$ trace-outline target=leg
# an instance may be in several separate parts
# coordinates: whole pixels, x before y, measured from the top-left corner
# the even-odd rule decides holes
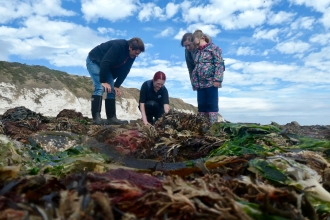
[[[106,109],[107,119],[108,124],[117,125],[128,124],[128,121],[124,120],[121,120],[117,119],[116,114],[116,100],[111,98],[105,100],[105,105]]]
[[[153,117],[154,119],[154,116],[157,120],[158,119],[157,116],[159,116],[159,105],[156,101],[150,100],[145,103],[145,109],[148,122],[153,125],[154,123]]]
[[[210,125],[212,125],[216,122],[218,121],[218,113],[219,109],[218,104],[218,88],[214,87],[211,87],[206,89],[207,91],[207,111],[209,115]]]
[[[89,73],[93,82],[94,88],[94,90],[91,101],[91,109],[92,117],[94,121],[94,123],[99,125],[104,123],[101,118],[102,101],[102,97],[104,90],[104,89],[99,80],[99,73],[100,69],[98,65],[94,63],[87,56],[86,62],[86,66]]]
[[[99,80],[99,76],[100,69],[98,65],[94,63],[87,57],[86,62],[86,66],[89,73],[93,82],[94,88],[94,90],[93,95],[102,96],[104,92],[104,89],[102,85]]]
[[[156,121],[160,118],[161,118],[164,113],[165,113],[164,106],[159,106],[157,111],[155,115],[155,121]]]
[[[109,73],[107,77],[107,82],[110,84],[111,88],[111,92],[107,94],[105,101],[105,107],[106,111],[107,119],[108,124],[117,125],[128,124],[128,121],[124,120],[118,120],[116,114],[116,96],[114,88],[114,81],[113,77],[111,73]]]
[[[204,117],[208,117],[207,108],[207,96],[206,89],[197,89],[197,95],[198,111],[200,116]]]

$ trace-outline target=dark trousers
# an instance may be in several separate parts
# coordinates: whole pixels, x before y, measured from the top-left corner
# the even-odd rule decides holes
[[[198,112],[217,112],[219,111],[218,102],[218,88],[216,87],[211,87],[209,88],[197,89],[197,98],[198,108]]]
[[[164,114],[164,110],[163,106],[160,106],[156,101],[150,100],[145,103],[145,108],[147,119],[149,123],[153,124],[153,117],[155,117],[155,121],[159,118]]]

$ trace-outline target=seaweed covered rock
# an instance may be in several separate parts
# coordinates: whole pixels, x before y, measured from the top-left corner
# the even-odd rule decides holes
[[[34,112],[22,106],[7,110],[2,117],[2,121],[4,133],[14,139],[20,140],[24,141],[31,135],[36,132],[47,129],[47,124],[50,120],[46,117],[39,113]]]

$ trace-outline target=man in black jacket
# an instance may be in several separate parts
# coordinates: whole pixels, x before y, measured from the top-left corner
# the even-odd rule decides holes
[[[139,38],[133,38],[127,41],[123,39],[108,41],[97,46],[90,51],[86,60],[86,65],[94,85],[94,91],[92,96],[91,107],[92,116],[95,124],[108,124],[119,125],[129,123],[126,121],[118,120],[116,114],[116,105],[115,100],[116,96],[121,96],[120,86],[126,78],[136,58],[140,53],[145,51],[144,42]],[[102,96],[105,90],[107,94],[105,101],[105,105],[107,120],[101,120]]]

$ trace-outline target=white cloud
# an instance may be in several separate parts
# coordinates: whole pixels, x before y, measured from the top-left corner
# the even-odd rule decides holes
[[[61,6],[61,0],[27,0],[23,1],[17,0],[11,0],[9,1],[5,0],[0,2],[0,23],[5,23],[20,18],[26,18],[30,16],[72,16],[76,14],[75,12],[68,10],[63,9]]]
[[[156,37],[162,38],[163,37],[167,37],[171,35],[173,35],[174,31],[175,30],[171,27],[167,28],[159,33],[159,34],[156,35]]]
[[[148,21],[153,18],[158,18],[156,19],[164,20],[167,18],[165,14],[164,13],[164,9],[161,8],[154,3],[149,3],[145,4],[142,4],[141,7],[142,8],[138,15],[138,19],[141,21]],[[169,15],[173,15],[175,14],[170,14],[174,12],[175,11],[168,11]],[[171,7],[170,5],[169,10],[173,9],[172,5]]]
[[[301,17],[295,21],[291,24],[291,29],[295,30],[298,29],[303,29],[312,30],[315,19],[312,17]]]
[[[329,29],[330,27],[330,21],[329,23],[330,17],[330,6],[324,13],[321,19],[320,18],[320,22],[324,25],[325,28]]]
[[[270,13],[270,15],[268,17],[268,24],[273,25],[286,23],[291,21],[295,15],[297,13],[291,13],[283,11],[279,11],[278,13]]]
[[[311,37],[309,41],[313,43],[318,43],[322,45],[326,45],[330,44],[330,33],[326,33],[328,34],[316,34]]]
[[[182,16],[185,22],[190,23],[196,23],[200,22],[221,25],[225,29],[235,29],[251,27],[255,27],[261,24],[266,20],[266,16],[269,11],[269,3],[264,4],[263,1],[259,0],[254,1],[252,0],[239,0],[235,1],[235,3],[227,1],[222,1],[214,0],[210,2],[212,4],[191,6],[191,5],[185,2],[181,5],[183,12]]]
[[[166,7],[166,17],[168,18],[172,18],[178,11],[180,7],[180,5],[172,3],[173,2],[171,2],[167,4]]]
[[[275,48],[280,52],[285,54],[289,54],[302,53],[306,51],[310,48],[310,44],[300,41],[302,40],[298,40],[296,41],[292,41],[282,42],[278,44],[277,44]]]
[[[254,50],[250,47],[239,47],[236,54],[239,56],[242,55],[253,55],[255,54]]]
[[[80,66],[85,67],[85,60],[88,53],[93,47],[108,39],[99,37],[98,37],[92,29],[71,23],[58,21],[49,20],[48,18],[39,16],[37,17],[32,17],[28,19],[23,23],[22,22],[23,27],[17,28],[0,27],[0,36],[10,53],[17,55],[25,59],[45,59],[55,66]]]
[[[51,16],[49,17],[56,16],[72,16],[76,14],[75,12],[66,10],[61,7],[61,0],[31,0],[33,11],[35,14],[43,16]]]
[[[253,33],[253,38],[258,39],[266,39],[274,41],[278,41],[278,35],[280,31],[280,29],[276,28],[275,29],[267,30],[256,30],[254,34]]]
[[[183,35],[189,31],[183,30],[185,29],[180,28],[179,32],[174,36],[174,39],[182,41],[181,40]]]
[[[96,29],[102,34],[110,33],[111,34],[118,36],[125,36],[127,35],[127,31],[126,30],[122,31],[120,30],[116,30],[112,28],[110,28],[100,27]]]
[[[330,67],[330,46],[326,46],[328,47],[323,47],[320,51],[311,53],[307,56],[306,56],[304,60],[306,64],[306,66],[308,66],[316,68],[316,69],[324,71],[325,73],[329,71]],[[329,84],[330,80],[330,76],[329,74],[325,74],[320,76],[321,77],[320,80],[322,79],[324,83],[328,82]],[[318,76],[320,73],[319,71],[315,71],[313,74],[315,78],[317,74]]]
[[[188,29],[188,31],[192,33],[196,30],[202,30],[204,34],[206,34],[212,37],[214,37],[222,31],[215,25],[209,24],[197,23],[195,24],[189,25],[187,29]]]
[[[95,22],[100,18],[106,19],[111,21],[113,22],[124,19],[133,15],[133,14],[138,8],[137,4],[137,0],[81,0],[82,2],[81,10],[84,14],[84,18],[89,22],[91,21]]]
[[[289,0],[292,4],[303,5],[310,7],[316,10],[316,11],[323,12],[328,9],[330,5],[330,1],[328,0]]]

